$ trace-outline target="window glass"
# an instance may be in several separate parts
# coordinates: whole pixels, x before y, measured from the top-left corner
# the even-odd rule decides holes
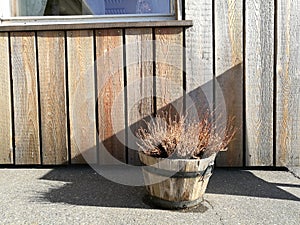
[[[107,15],[130,14],[171,14],[171,0],[13,0],[15,1],[12,5],[16,6],[12,11],[13,16],[56,16],[79,15]]]

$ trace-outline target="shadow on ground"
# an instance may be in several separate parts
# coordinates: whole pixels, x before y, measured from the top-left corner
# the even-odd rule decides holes
[[[211,179],[206,193],[217,194],[231,195],[240,196],[254,197],[276,199],[285,200],[300,201],[300,198],[289,193],[279,188],[279,187],[283,187],[300,188],[300,185],[295,184],[291,184],[271,183],[259,178],[249,171],[229,169],[230,170],[222,169],[218,169],[214,174]]]
[[[144,187],[134,187],[118,184],[110,181],[101,176],[92,169],[86,166],[82,167],[70,168],[61,168],[55,169],[40,179],[55,181],[62,181],[67,183],[64,186],[56,189],[50,189],[50,191],[42,195],[43,200],[53,203],[65,203],[74,205],[91,206],[131,208],[149,208],[142,200],[145,194]]]
[[[102,177],[90,168],[88,167],[79,167],[75,168],[59,168],[53,170],[40,179],[47,180],[67,182],[64,186],[50,189],[48,193],[42,193],[41,200],[53,203],[62,203],[74,205],[107,207],[130,208],[152,208],[144,203],[143,200],[145,193],[144,187],[134,187],[117,184],[110,181]],[[284,186],[299,187],[299,185],[289,185],[269,183],[255,176],[251,172],[240,170],[236,170],[216,169],[210,181],[207,191],[207,193],[214,194],[219,194],[241,196],[247,196],[265,198],[289,200],[296,201],[300,201],[299,198],[277,187],[279,185]],[[201,206],[198,212],[203,212],[206,210]]]

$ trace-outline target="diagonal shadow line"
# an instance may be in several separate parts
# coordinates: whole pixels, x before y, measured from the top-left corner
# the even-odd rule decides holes
[[[277,183],[272,183],[272,184],[277,186],[280,187],[285,187],[296,188],[300,188],[300,183],[299,185],[295,184],[291,184]]]
[[[211,105],[213,97],[213,79],[192,90],[182,97],[175,100],[164,107],[157,109],[157,114],[161,115],[167,112],[171,114],[175,119],[184,110],[182,106],[185,106],[188,112],[188,119],[195,120],[195,118],[201,118],[207,111],[211,112],[213,110]],[[241,75],[242,73],[242,64],[238,64],[222,74],[218,76],[218,81],[226,87],[220,86],[217,95],[220,101],[222,93],[219,92],[224,92],[224,101],[221,106],[226,108],[223,116],[227,114],[233,114],[237,117],[235,127],[242,127],[242,118],[240,118],[242,111],[241,97],[237,95],[241,93],[242,81]],[[128,128],[122,130],[110,137],[102,141],[103,146],[105,146],[115,158],[122,160],[125,154],[122,154],[114,149],[120,149],[124,147],[119,140],[124,140],[128,134],[128,130],[131,134],[135,134],[138,128],[145,126],[145,121],[149,121],[151,117],[151,111],[148,115],[144,116],[144,118],[134,123],[128,125]],[[236,166],[242,166],[243,150],[239,151],[241,142],[243,140],[233,140],[232,146],[236,145],[239,147],[233,147],[225,154],[220,154],[217,160],[224,164]],[[128,150],[130,159],[126,159],[130,162],[138,162],[138,156],[137,152],[138,146],[134,144],[135,141],[134,136],[128,135],[128,141],[134,149],[129,148]],[[236,106],[234,109],[238,112],[232,113],[232,102],[241,107],[239,110]],[[237,133],[238,139],[242,139],[240,131]],[[98,155],[101,157],[101,150]],[[231,90],[229,94],[227,89]],[[135,164],[140,166],[139,162]],[[232,88],[228,88],[229,85]],[[222,111],[219,108],[218,111]],[[99,130],[97,130],[98,134]]]

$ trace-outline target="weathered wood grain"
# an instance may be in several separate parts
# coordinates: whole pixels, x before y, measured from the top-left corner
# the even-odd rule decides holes
[[[143,164],[148,165],[148,168],[146,167],[143,168],[143,173],[145,181],[147,185],[147,190],[149,195],[165,200],[173,202],[194,201],[202,198],[207,186],[211,174],[207,173],[204,177],[199,176],[197,177],[189,177],[191,178],[184,177],[185,173],[201,173],[206,170],[210,163],[214,163],[215,155],[212,155],[211,157],[204,160],[179,160],[173,159],[171,160],[152,157],[142,153],[140,153],[140,157]],[[178,178],[170,177],[178,172],[178,171],[183,172],[182,177]],[[169,174],[169,178],[166,180],[166,176],[162,176],[161,173],[165,174],[165,173]]]
[[[183,28],[155,28],[155,46],[156,80],[156,91],[155,95],[156,99],[156,109],[158,113],[169,113],[169,110],[176,114],[178,113],[182,113],[183,107]]]
[[[126,161],[125,134],[125,119],[124,90],[125,92],[124,83],[123,52],[123,33],[121,29],[104,30],[106,29],[96,31],[96,42],[97,64],[98,97],[98,107],[99,129],[99,139],[100,143],[99,150],[99,162],[102,164],[114,164],[119,161],[124,162]]]
[[[215,47],[216,83],[215,88],[217,112],[224,115],[224,119],[232,117],[236,117],[234,125],[240,130],[235,136],[235,140],[228,146],[228,152],[220,152],[216,162],[218,166],[243,166],[243,0],[217,0],[215,3]]]
[[[246,1],[246,50],[245,54],[246,78],[246,133],[247,137],[246,156],[246,166],[273,166],[273,139],[275,136],[273,133],[273,116],[274,66],[274,15],[275,9],[274,4],[274,0],[267,0],[265,1],[258,0]]]
[[[300,61],[299,49],[297,46],[299,45],[300,27],[300,18],[299,14],[300,6],[300,2],[287,0],[289,1],[278,0],[278,26],[277,69],[277,119],[276,123],[277,131],[276,142],[277,150],[277,166],[286,166],[291,167],[296,166],[300,166],[300,87],[300,79],[299,75],[300,67],[299,63]]]
[[[188,111],[188,115],[194,120],[199,118],[202,114],[208,110],[213,110],[214,102],[214,86],[213,61],[214,57],[213,44],[213,1],[209,0],[190,0],[185,2],[185,16],[187,20],[193,20],[193,27],[186,29],[186,91],[187,95],[186,102],[186,106]]]
[[[126,29],[126,57],[127,79],[127,96],[128,128],[128,163],[133,164],[139,164],[137,140],[135,135],[138,129],[144,124],[142,120],[150,116],[154,113],[153,88],[153,37],[151,28],[144,28],[140,29]]]
[[[96,117],[95,112],[96,112],[95,88],[94,55],[94,35],[92,30],[79,30],[77,31],[67,31],[68,75],[69,104],[71,151],[71,158],[72,163],[97,163],[96,145],[97,147],[96,138]]]
[[[66,85],[65,56],[65,33],[62,31],[51,31],[47,32],[38,32],[38,47],[39,69],[40,95],[41,128],[43,165],[57,165],[66,163],[68,160],[67,127],[66,116],[66,90],[65,83]]]
[[[0,33],[0,50],[1,54],[0,67],[1,68],[0,75],[0,121],[0,164],[11,164],[13,161],[12,132],[11,104],[10,71],[9,60],[10,56],[9,55],[9,40],[8,33]]]
[[[15,137],[15,164],[40,164],[40,143],[38,107],[37,73],[36,51],[35,38],[35,32],[13,32],[11,35],[11,53],[12,67],[14,106]]]

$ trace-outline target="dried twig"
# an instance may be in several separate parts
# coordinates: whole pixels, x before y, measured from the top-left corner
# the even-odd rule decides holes
[[[147,129],[141,128],[138,130],[137,135],[140,141],[138,145],[143,152],[152,156],[166,158],[166,157],[183,158],[201,158],[210,156],[211,154],[226,150],[227,146],[233,139],[237,131],[234,125],[233,126],[235,118],[230,118],[225,125],[220,122],[220,117],[214,117],[214,114],[207,112],[199,122],[187,122],[186,118],[182,116],[173,118],[174,120],[166,114],[162,116],[158,116],[149,122],[145,121]]]

